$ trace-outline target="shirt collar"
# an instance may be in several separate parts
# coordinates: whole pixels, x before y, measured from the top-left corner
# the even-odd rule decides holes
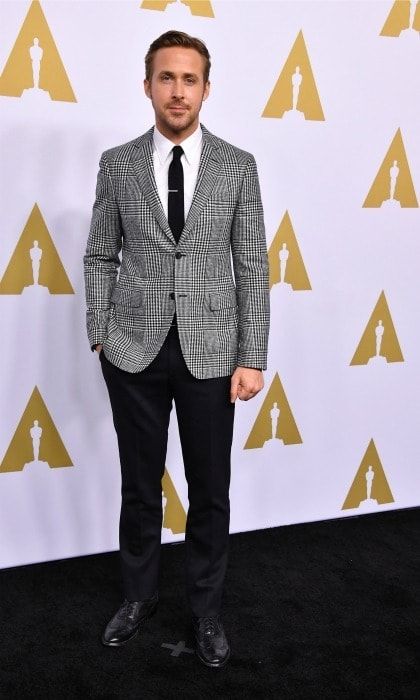
[[[179,144],[182,146],[186,159],[189,165],[198,162],[201,150],[200,148],[202,141],[202,131],[200,123],[196,130],[188,137]],[[162,166],[166,162],[175,144],[161,133],[155,125],[153,132],[153,141],[155,149],[158,154],[159,160]]]

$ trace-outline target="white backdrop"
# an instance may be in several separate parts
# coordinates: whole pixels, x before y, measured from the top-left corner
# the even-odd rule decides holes
[[[420,246],[420,155],[419,120],[420,8],[407,2],[309,2],[215,1],[211,3],[159,3],[151,10],[134,0],[99,1],[0,2],[1,205],[0,300],[2,334],[0,372],[0,565],[4,567],[117,549],[120,496],[119,461],[109,402],[97,355],[90,352],[86,334],[82,259],[88,233],[101,151],[139,136],[153,124],[152,106],[143,94],[144,56],[151,41],[169,28],[181,29],[205,40],[212,56],[211,92],[200,117],[211,132],[255,154],[260,176],[272,276],[269,362],[263,391],[252,401],[237,403],[232,457],[231,532],[419,505],[419,500]],[[172,412],[167,460],[165,541],[180,540],[188,500],[174,408]],[[35,36],[43,50],[39,87],[35,90],[29,49]],[[43,252],[36,286],[30,258],[35,239]],[[280,282],[278,252],[285,241],[289,252],[284,283]],[[292,75],[298,64],[303,79],[292,111]],[[272,424],[269,412],[276,400],[281,414]],[[374,344],[380,319],[385,331],[381,342]],[[36,427],[43,429],[36,455]],[[215,17],[200,16],[210,5]],[[388,200],[393,176],[395,197]],[[400,170],[389,176],[395,159]]]

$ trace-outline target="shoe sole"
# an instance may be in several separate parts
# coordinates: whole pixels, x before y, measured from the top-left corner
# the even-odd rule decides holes
[[[202,663],[208,667],[213,668],[223,668],[227,663],[231,655],[230,648],[226,657],[222,662],[218,663],[212,663],[206,660],[199,654],[198,650],[196,650],[196,654]]]
[[[104,641],[103,636],[101,639],[102,645],[109,647],[118,647],[122,646],[134,638],[138,633],[143,622],[149,619],[156,613],[157,609],[157,603],[152,611],[138,623],[137,627],[131,635],[122,641],[116,642],[110,642]]]

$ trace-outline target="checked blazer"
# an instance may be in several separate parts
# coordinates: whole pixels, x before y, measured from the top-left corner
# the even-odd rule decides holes
[[[194,196],[178,244],[173,236],[161,204],[155,182],[153,164],[153,127],[136,139],[105,151],[101,156],[91,223],[85,254],[83,258],[87,309],[87,332],[91,348],[102,342],[104,355],[115,365],[128,372],[138,372],[146,368],[160,350],[176,312],[181,349],[187,366],[194,377],[202,379],[231,375],[237,365],[266,369],[270,314],[269,289],[269,273],[262,205],[255,159],[252,155],[213,135],[201,124],[203,136],[202,150]]]

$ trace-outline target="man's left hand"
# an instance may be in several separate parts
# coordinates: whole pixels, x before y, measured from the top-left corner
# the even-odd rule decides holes
[[[263,374],[261,370],[245,367],[238,366],[235,370],[231,378],[231,382],[230,399],[231,403],[235,403],[236,398],[247,401],[255,396],[263,388],[264,384]]]

